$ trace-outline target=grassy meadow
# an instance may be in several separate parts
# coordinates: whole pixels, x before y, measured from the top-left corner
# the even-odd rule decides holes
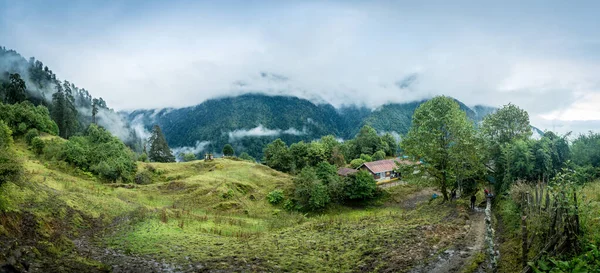
[[[29,151],[23,142],[17,141],[16,148],[25,165],[27,179],[16,184],[8,183],[3,187],[4,205],[8,210],[0,219],[0,236],[29,237],[39,240],[32,244],[41,257],[50,254],[61,257],[61,260],[43,262],[44,267],[59,269],[111,270],[92,257],[84,257],[71,241],[84,234],[95,238],[94,243],[124,253],[203,268],[242,271],[347,272],[359,271],[382,272],[403,272],[443,251],[464,235],[467,218],[466,203],[441,204],[439,199],[406,207],[407,199],[425,188],[420,182],[385,189],[382,199],[372,203],[355,207],[335,206],[320,214],[303,214],[284,210],[281,204],[273,206],[267,202],[266,195],[277,188],[289,194],[292,189],[292,177],[288,175],[254,163],[232,159],[217,159],[211,162],[197,161],[182,163],[138,163],[138,173],[149,179],[150,184],[106,184],[96,180],[92,175],[59,163],[42,160]],[[22,225],[29,220],[33,236],[22,233]]]

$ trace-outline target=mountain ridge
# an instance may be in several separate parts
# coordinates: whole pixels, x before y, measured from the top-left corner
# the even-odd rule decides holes
[[[180,108],[142,109],[122,113],[134,128],[143,128],[147,130],[154,124],[161,126],[171,147],[197,147],[197,149],[186,149],[197,154],[203,151],[217,153],[227,143],[232,143],[238,152],[246,152],[259,158],[262,153],[262,147],[276,138],[280,138],[288,144],[300,141],[311,141],[330,134],[342,139],[351,139],[363,125],[370,125],[380,133],[391,133],[397,137],[407,132],[412,122],[412,115],[418,106],[428,100],[400,103],[388,103],[374,109],[356,105],[336,107],[327,103],[317,103],[293,96],[269,95],[257,93],[248,93],[240,95],[210,99],[194,106]],[[456,100],[467,116],[475,122],[481,121],[485,115],[493,111],[493,107],[478,105],[472,108]],[[142,131],[137,134],[143,135]]]

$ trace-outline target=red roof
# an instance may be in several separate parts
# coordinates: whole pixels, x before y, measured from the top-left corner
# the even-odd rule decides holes
[[[352,174],[357,172],[359,171],[354,169],[348,168],[340,168],[337,173],[338,173],[338,175],[342,176],[346,176],[350,174]]]
[[[368,168],[372,173],[380,173],[385,172],[392,171],[397,168],[397,164],[395,163],[410,165],[414,164],[414,162],[406,160],[402,160],[397,158],[396,159],[382,160],[371,162],[367,162],[360,166],[364,166]]]

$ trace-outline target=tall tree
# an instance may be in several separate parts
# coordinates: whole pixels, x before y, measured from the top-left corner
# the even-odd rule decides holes
[[[480,169],[480,162],[478,158],[478,148],[476,141],[474,127],[456,101],[450,97],[438,96],[424,103],[417,108],[413,116],[412,126],[407,135],[402,141],[401,146],[407,155],[423,160],[424,164],[418,166],[435,179],[444,197],[444,200],[448,200],[448,188],[451,184],[450,177],[459,170],[463,170],[462,176],[470,176],[464,170],[475,172]]]
[[[293,163],[292,160],[292,156],[286,144],[279,138],[274,141],[266,146],[263,152],[264,156],[263,160],[265,164],[274,169],[285,172],[291,172]]]
[[[61,85],[57,84],[55,87],[56,91],[52,96],[52,103],[51,114],[52,118],[56,123],[58,127],[59,131],[59,135],[65,139],[65,116],[64,118],[65,110],[65,98],[63,89]]]
[[[98,103],[99,103],[98,99],[94,98],[92,102],[92,123],[97,124],[96,117],[96,116],[98,112]]]
[[[73,135],[77,132],[79,125],[77,118],[77,111],[75,105],[75,100],[73,94],[73,85],[68,82],[69,81],[64,81],[63,87],[64,91],[65,102],[64,109],[64,115],[65,133],[64,131],[65,139]]]
[[[486,148],[484,154],[484,162],[488,171],[492,174],[495,179],[495,187],[498,192],[508,189],[514,178],[511,175],[508,179],[504,176],[512,174],[511,167],[516,162],[508,161],[501,162],[502,159],[511,160],[515,158],[506,154],[512,150],[513,143],[520,140],[525,141],[529,139],[532,134],[528,113],[524,110],[512,104],[505,105],[496,112],[485,117],[482,123],[480,133]],[[521,143],[518,147],[522,147]]]
[[[175,162],[175,157],[169,147],[160,127],[158,125],[154,125],[151,135],[149,139],[150,146],[149,157],[150,161],[157,162]]]
[[[26,85],[24,81],[23,81],[18,73],[13,74],[9,74],[9,82],[4,85],[5,99],[8,104],[13,104],[21,102],[27,99],[26,90]]]
[[[226,144],[223,148],[222,152],[224,156],[232,156],[234,155],[234,151],[233,147],[229,144]]]

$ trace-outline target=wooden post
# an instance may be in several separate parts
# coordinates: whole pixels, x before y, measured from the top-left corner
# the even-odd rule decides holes
[[[528,239],[526,221],[527,216],[522,216],[521,220],[522,238],[522,264],[524,268],[527,267],[527,263],[528,261],[527,257],[528,251]]]

